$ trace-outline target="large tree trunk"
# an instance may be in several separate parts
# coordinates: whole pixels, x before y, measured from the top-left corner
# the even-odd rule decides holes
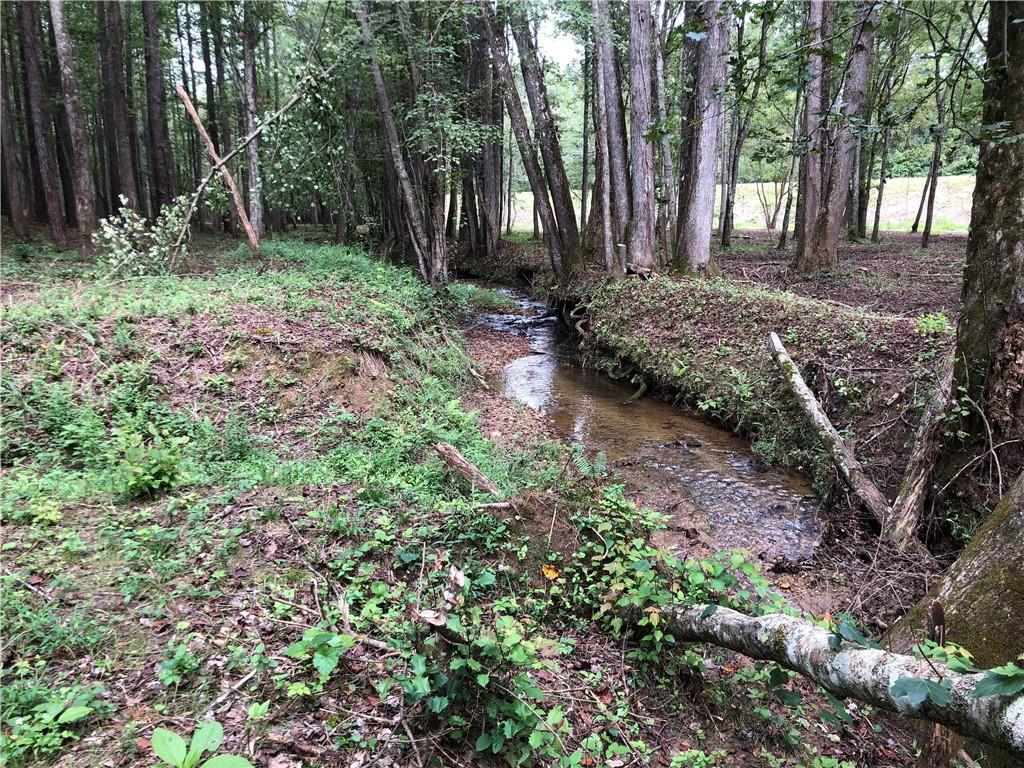
[[[693,6],[698,18],[693,24],[695,29],[703,30],[707,35],[695,45],[695,73],[689,120],[687,158],[681,169],[686,179],[679,198],[678,230],[674,246],[674,262],[679,269],[692,273],[705,274],[712,270],[710,249],[715,188],[716,150],[720,125],[721,101],[718,94],[724,82],[726,45],[728,38],[726,23],[722,17],[720,0],[702,0]]]
[[[749,616],[728,608],[702,605],[671,605],[660,611],[665,632],[670,632],[676,641],[711,643],[759,660],[771,661],[808,677],[836,696],[853,698],[890,711],[940,724],[993,745],[1024,754],[1024,695],[972,697],[976,685],[983,677],[982,673],[966,674],[953,671],[940,662],[926,664],[915,657],[846,643],[834,648],[835,634],[809,621],[782,614]],[[928,698],[916,705],[892,692],[894,684],[904,678],[943,681],[948,687],[949,701],[941,706]]]
[[[660,150],[660,187],[662,191],[659,201],[659,210],[657,226],[661,243],[661,252],[663,260],[668,258],[669,248],[675,229],[675,218],[677,210],[676,195],[676,182],[672,151],[672,143],[670,133],[667,129],[668,112],[667,108],[665,58],[666,39],[669,31],[667,14],[670,4],[665,2],[662,22],[657,32],[655,44],[654,88],[658,122],[661,127]]]
[[[89,158],[86,126],[74,66],[74,58],[62,0],[50,0],[51,19],[60,74],[61,89],[71,137],[71,166],[77,226],[86,243],[96,225],[95,196]]]
[[[612,213],[613,250],[616,254],[617,268],[622,269],[625,265],[618,262],[619,245],[625,245],[631,211],[630,202],[630,188],[624,111],[621,96],[621,87],[617,57],[613,39],[609,5],[607,0],[593,0],[596,47],[597,74],[603,81],[609,164],[609,195]]]
[[[495,93],[494,71],[488,52],[486,37],[478,21],[471,51],[471,72],[479,97],[481,122],[490,129],[482,149],[480,167],[480,183],[479,208],[484,246],[487,256],[492,259],[497,257],[501,233],[503,149],[503,132],[504,112],[501,97]],[[573,216],[570,199],[569,215]],[[557,136],[553,135],[552,140],[556,142],[557,151]],[[547,94],[543,94],[545,103]]]
[[[547,188],[536,153],[535,146],[518,93],[516,89],[503,39],[496,31],[489,7],[480,4],[479,9],[495,67],[502,82],[504,97],[510,120],[533,195],[536,214],[543,225],[543,237],[549,253],[553,271],[560,282],[564,282],[571,277],[576,265],[575,258],[565,259],[548,196]]]
[[[153,183],[153,202],[154,214],[158,213],[160,206],[172,202],[176,194],[173,171],[174,167],[168,128],[165,87],[161,49],[161,38],[158,20],[158,8],[155,0],[142,0],[142,5],[146,46],[145,50],[146,82],[148,114],[148,142]]]
[[[584,49],[584,56],[582,76],[583,82],[583,114],[582,137],[582,163],[581,186],[580,219],[579,229],[582,237],[585,237],[587,221],[587,212],[589,185],[589,173],[591,121],[593,94],[591,86],[592,52],[592,46],[586,42]]]
[[[51,237],[59,246],[67,245],[67,232],[61,204],[61,195],[53,149],[53,143],[49,134],[49,117],[47,113],[40,53],[40,36],[36,3],[21,3],[17,6],[24,56],[24,64],[27,86],[26,94],[39,170],[40,181]]]
[[[531,110],[536,139],[542,158],[555,221],[561,246],[563,260],[567,265],[576,263],[579,246],[579,232],[571,194],[571,188],[566,172],[547,94],[540,61],[526,16],[520,7],[510,12],[510,25],[519,51],[523,80]]]
[[[654,170],[654,146],[648,137],[652,121],[651,54],[653,23],[650,0],[634,0],[629,4],[630,110],[632,204],[628,240],[629,258],[639,269],[651,269],[656,266],[655,249],[655,222],[656,212]]]
[[[599,243],[603,262],[607,271],[613,274],[616,270],[615,242],[613,231],[613,221],[610,194],[610,164],[608,138],[608,117],[605,81],[598,70],[595,78],[596,86],[595,119],[596,125],[596,156],[595,165],[596,173],[594,195],[595,211],[591,218],[591,228],[600,227],[600,231],[596,233]]]
[[[104,84],[103,93],[109,101],[110,118],[108,147],[111,155],[110,160],[117,183],[113,194],[125,197],[128,208],[140,212],[138,188],[136,182],[129,114],[125,83],[125,75],[123,54],[124,38],[119,0],[105,0],[97,5],[98,13],[97,18],[101,22],[100,35],[100,58]],[[115,211],[119,206],[112,199],[111,206]]]
[[[257,122],[255,51],[257,45],[256,26],[253,18],[252,3],[246,2],[243,7],[244,104],[246,133],[251,134],[256,130]],[[264,232],[261,171],[258,146],[260,140],[254,139],[248,145],[246,149],[248,164],[249,220],[257,239],[261,238]]]
[[[958,322],[953,392],[974,404],[964,429],[973,436],[984,435],[990,426],[993,440],[1017,438],[1024,434],[1024,141],[999,141],[1000,136],[991,136],[981,143],[968,242],[960,318]],[[988,73],[984,88],[984,126],[1002,125],[1006,136],[1024,135],[1024,2],[993,2],[989,4]]]
[[[838,129],[828,168],[827,182],[817,214],[811,242],[805,245],[804,258],[798,258],[797,269],[803,273],[836,266],[838,262],[838,250],[857,145],[853,131],[856,116],[861,113],[865,101],[876,16],[874,0],[861,0],[842,100],[841,123]]]
[[[205,100],[207,114],[206,125],[215,149],[219,155],[221,148],[219,138],[219,126],[217,104],[217,92],[214,87],[214,76],[211,61],[211,50],[209,29],[212,24],[211,16],[206,3],[200,3],[200,45],[202,58],[204,66]]]

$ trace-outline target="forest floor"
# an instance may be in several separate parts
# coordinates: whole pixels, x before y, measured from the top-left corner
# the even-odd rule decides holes
[[[2,718],[0,761],[7,765],[156,766],[151,746],[156,727],[187,735],[206,717],[225,726],[222,750],[270,767],[512,763],[564,765],[779,766],[910,765],[913,739],[870,708],[835,701],[789,673],[704,647],[675,647],[657,626],[659,600],[720,601],[753,610],[783,603],[770,582],[739,554],[675,557],[650,543],[659,523],[602,479],[581,474],[546,419],[479,382],[525,351],[521,339],[476,328],[460,335],[461,318],[500,297],[456,284],[441,300],[411,274],[354,249],[269,241],[258,265],[237,248],[202,242],[183,274],[110,280],[95,274],[89,258],[27,246],[7,250],[3,291],[3,431]],[[451,442],[502,489],[500,496],[474,489],[446,466],[432,446]],[[636,629],[624,635],[614,605],[643,608]]]

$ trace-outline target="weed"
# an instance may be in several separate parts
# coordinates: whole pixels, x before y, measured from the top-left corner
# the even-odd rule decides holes
[[[108,459],[111,465],[110,477],[115,492],[127,499],[134,499],[144,496],[151,496],[174,487],[178,480],[181,470],[182,449],[190,438],[183,436],[172,436],[150,424],[147,426],[148,438],[141,433],[119,428],[113,429],[111,446],[108,452]]]
[[[205,753],[212,753],[218,750],[223,740],[223,728],[217,721],[206,721],[197,726],[188,744],[175,732],[162,728],[155,729],[151,741],[151,747],[158,758],[172,768],[239,768],[252,768],[250,762],[241,756],[223,753],[199,763]]]
[[[0,735],[0,765],[18,765],[31,758],[46,759],[58,753],[66,742],[79,739],[83,725],[92,717],[109,712],[110,706],[101,701],[102,687],[92,686],[85,688],[74,686],[52,691],[42,686],[10,686],[5,691],[2,714],[4,728]]]

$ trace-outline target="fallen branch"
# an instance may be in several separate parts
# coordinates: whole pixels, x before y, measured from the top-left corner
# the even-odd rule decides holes
[[[704,642],[732,650],[754,659],[771,661],[811,679],[834,695],[853,698],[890,711],[936,723],[995,746],[1024,754],[1024,695],[971,697],[983,673],[966,674],[955,672],[938,663],[936,669],[911,656],[844,644],[835,650],[830,643],[836,635],[807,620],[781,614],[752,617],[724,607],[675,605],[661,610],[664,623],[677,641]],[[904,677],[948,682],[949,702],[940,707],[929,698],[917,705],[893,695],[891,686]]]
[[[947,408],[952,388],[953,366],[951,358],[944,367],[938,379],[936,389],[926,407],[916,432],[914,446],[896,500],[893,505],[893,513],[889,520],[889,530],[884,530],[882,534],[902,545],[908,541],[915,540],[915,533],[924,504],[927,485],[932,473],[939,448],[939,433],[943,416]]]
[[[246,234],[251,254],[255,256],[259,256],[259,241],[247,214],[242,197],[234,179],[228,168],[222,161],[211,138],[205,128],[185,89],[180,84],[175,87],[178,94],[205,144],[214,168],[219,168],[222,176],[230,191],[235,208]]]
[[[454,446],[445,442],[440,442],[435,445],[435,449],[445,461],[447,465],[464,478],[474,488],[479,488],[497,496],[502,496],[502,490],[482,472],[459,452]]]
[[[868,477],[854,455],[832,424],[805,381],[776,333],[770,332],[769,343],[772,356],[802,408],[809,418],[814,429],[824,444],[844,481],[850,489],[877,520],[885,534],[890,533],[893,512],[886,498]]]

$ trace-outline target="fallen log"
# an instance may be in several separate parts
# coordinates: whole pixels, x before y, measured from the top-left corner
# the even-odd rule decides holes
[[[835,635],[810,621],[782,614],[750,616],[728,608],[703,605],[673,605],[661,610],[661,619],[677,641],[708,643],[735,651],[754,659],[770,661],[809,678],[834,695],[853,698],[889,711],[939,724],[992,745],[1024,754],[1024,695],[972,697],[974,689],[985,673],[958,673],[937,662],[924,662],[911,656],[843,643],[837,648],[833,647]],[[893,685],[903,677],[949,683],[949,701],[941,706],[928,697],[919,704],[893,694]]]
[[[940,444],[939,440],[942,417],[945,413],[951,396],[953,372],[953,361],[950,357],[939,376],[935,391],[927,404],[915,435],[914,445],[900,489],[893,506],[888,529],[883,531],[883,535],[903,546],[908,542],[914,540],[929,481],[933,471]]]
[[[836,430],[808,386],[776,333],[770,332],[769,345],[773,358],[783,374],[791,390],[811,422],[812,426],[825,446],[845,483],[866,508],[871,512],[885,533],[892,532],[891,520],[893,513],[887,499],[868,477],[852,451]]]
[[[459,452],[453,445],[445,442],[440,442],[435,445],[435,449],[449,467],[455,471],[467,481],[474,489],[478,488],[498,496],[503,496],[501,489],[482,472]]]

